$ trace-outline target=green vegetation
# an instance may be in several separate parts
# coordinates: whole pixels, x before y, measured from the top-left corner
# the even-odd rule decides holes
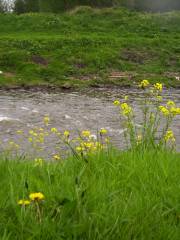
[[[180,232],[180,210],[179,201],[180,197],[179,184],[180,167],[179,154],[163,151],[158,152],[154,151],[136,152],[131,151],[127,152],[121,152],[111,151],[107,153],[101,153],[88,157],[88,163],[74,158],[67,159],[66,161],[54,163],[48,162],[38,166],[33,161],[24,161],[16,159],[4,160],[1,156],[0,167],[0,206],[1,210],[0,219],[0,235],[2,240],[47,239],[85,239],[93,240],[105,239],[112,240],[123,239],[145,239],[150,240],[155,239],[159,240],[161,239],[178,240]],[[24,207],[17,204],[18,200],[23,198],[28,199],[29,194],[33,192],[39,192],[43,193],[45,197],[45,201],[37,201],[40,208],[40,213],[38,213],[36,204],[32,202],[29,206]]]
[[[4,72],[0,76],[0,86],[49,85],[55,85],[68,87],[73,86],[93,86],[101,84],[133,85],[138,79],[149,78],[155,81],[160,81],[172,86],[179,86],[180,81],[175,78],[179,75],[180,62],[179,58],[180,54],[179,42],[180,34],[180,16],[179,12],[175,12],[160,14],[154,14],[140,13],[123,9],[103,9],[99,10],[86,7],[82,7],[60,15],[46,14],[26,14],[17,16],[12,14],[0,15],[0,70]],[[113,75],[117,72],[119,77]]]
[[[180,109],[173,101],[169,100],[161,106],[163,85],[159,83],[152,85],[147,80],[143,80],[138,86],[144,90],[145,97],[142,101],[142,121],[138,127],[135,120],[136,113],[131,104],[130,97],[126,96],[120,101],[115,99],[114,104],[121,119],[121,124],[124,129],[124,135],[127,145],[126,150],[120,151],[112,146],[107,129],[102,128],[94,135],[87,129],[80,132],[75,136],[68,130],[60,131],[52,125],[50,117],[44,116],[42,127],[34,127],[26,132],[19,129],[16,133],[30,142],[33,152],[29,155],[22,152],[23,140],[19,138],[19,143],[8,140],[9,148],[5,146],[5,142],[1,141],[1,146],[4,150],[0,157],[0,235],[2,240],[22,240],[26,239],[41,240],[62,239],[85,240],[115,240],[119,239],[126,240],[140,240],[144,239],[151,240],[178,240],[180,233],[180,193],[179,189],[180,181],[180,154],[175,152],[176,137],[170,127],[173,119],[180,114]],[[56,144],[50,150],[49,160],[46,160],[39,155],[46,151],[51,141],[47,141],[51,135],[57,138]],[[123,136],[118,140],[123,141]]]

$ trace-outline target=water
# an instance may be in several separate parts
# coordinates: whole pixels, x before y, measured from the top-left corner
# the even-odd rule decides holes
[[[26,131],[29,129],[42,126],[42,120],[46,114],[49,116],[51,120],[49,128],[55,127],[62,131],[67,129],[73,132],[74,134],[81,130],[86,129],[91,130],[93,134],[96,134],[98,129],[102,128],[106,128],[112,138],[113,143],[122,149],[124,146],[123,135],[123,131],[117,109],[113,104],[114,99],[121,99],[126,95],[130,96],[131,103],[134,107],[137,114],[137,124],[140,123],[141,114],[139,108],[139,100],[144,97],[143,92],[135,89],[103,88],[98,89],[90,89],[77,92],[54,92],[40,91],[12,90],[6,91],[0,90],[0,139],[4,146],[10,139],[16,141],[17,137],[16,131],[20,129]],[[180,89],[171,89],[164,92],[164,98],[174,100],[179,107],[180,105]],[[177,144],[177,149],[180,150],[180,118],[179,116],[174,120],[172,128],[176,134]],[[50,143],[48,147],[47,145],[45,152],[52,147]],[[51,139],[51,143],[53,143],[53,139]]]

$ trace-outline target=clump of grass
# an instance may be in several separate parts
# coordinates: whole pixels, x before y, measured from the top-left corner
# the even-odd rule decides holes
[[[81,161],[74,157],[54,163],[48,162],[38,165],[31,161],[22,161],[22,159],[12,159],[6,160],[1,157],[0,166],[0,206],[1,210],[0,221],[0,234],[6,239],[50,239],[107,239],[111,240],[122,239],[179,239],[180,218],[179,199],[179,177],[180,171],[179,154],[173,152],[149,150],[150,151],[133,151],[121,152],[112,150],[110,151],[88,156],[88,162]],[[36,207],[34,201],[27,205],[17,205],[20,199],[28,199],[31,192],[41,192],[45,198]],[[39,217],[38,208],[40,209],[40,215]]]
[[[82,131],[77,138],[72,139],[68,130],[61,133],[54,127],[50,129],[51,134],[56,134],[71,151],[73,153],[62,160],[58,154],[53,156],[53,160],[46,161],[39,157],[29,160],[22,157],[9,157],[1,155],[0,168],[0,235],[5,239],[13,240],[34,239],[82,239],[86,240],[94,239],[121,240],[138,239],[169,239],[178,240],[180,232],[179,184],[180,164],[179,160],[180,154],[175,152],[173,146],[176,137],[169,128],[173,118],[180,113],[180,109],[172,101],[168,101],[167,105],[159,105],[162,99],[161,94],[163,87],[161,82],[151,86],[148,80],[143,80],[140,84],[140,88],[144,89],[146,96],[142,105],[143,117],[143,123],[140,136],[137,130],[133,110],[126,95],[124,102],[114,101],[114,105],[118,107],[123,118],[128,149],[121,151],[110,145],[106,129],[100,129],[98,136],[93,136],[89,130]],[[30,130],[28,139],[32,146],[44,142],[44,137],[49,133],[42,127],[37,130]],[[157,141],[159,122],[162,117],[166,118],[161,133]],[[44,127],[49,127],[50,117],[44,116]],[[14,150],[20,146],[10,141],[10,145]],[[152,99],[154,100],[155,112],[151,109]],[[22,134],[22,130],[18,130],[17,134]]]

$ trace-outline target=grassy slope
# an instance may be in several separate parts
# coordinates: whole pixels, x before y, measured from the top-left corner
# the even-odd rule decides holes
[[[29,85],[44,84],[71,85],[77,85],[84,86],[102,83],[113,83],[121,85],[128,84],[133,84],[134,81],[144,78],[144,77],[162,81],[174,86],[180,85],[180,82],[169,76],[168,72],[180,72],[180,12],[157,14],[150,14],[133,12],[123,9],[111,9],[93,10],[88,8],[61,15],[35,14],[27,14],[19,16],[13,15],[0,15],[0,69],[6,73],[0,76],[0,85]],[[130,79],[109,79],[108,76],[113,71],[130,72],[137,75]],[[93,79],[95,75],[97,79]]]
[[[35,167],[33,162],[4,161],[0,160],[0,206],[1,210],[0,219],[0,233],[1,239],[8,240],[41,239],[45,240],[58,239],[111,240],[124,239],[169,240],[178,240],[180,232],[180,207],[179,203],[180,197],[179,184],[180,166],[179,155],[174,153],[149,151],[144,153],[132,152],[116,153],[112,151],[109,155],[103,154],[89,158],[89,163],[72,159],[56,164],[47,163],[41,167]],[[41,224],[35,218],[32,206],[27,207],[25,213],[17,203],[18,199],[23,197],[27,199],[29,192],[40,191],[45,195],[45,200],[42,206],[43,211]]]

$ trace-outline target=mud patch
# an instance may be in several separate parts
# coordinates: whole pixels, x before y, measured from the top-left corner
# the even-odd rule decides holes
[[[148,52],[145,48],[145,50],[138,50],[124,49],[121,53],[121,59],[135,63],[139,64],[143,64],[148,61],[149,61],[158,57],[156,53],[153,52],[148,50]]]
[[[38,64],[44,66],[48,66],[49,62],[48,60],[41,56],[37,55],[33,55],[31,59],[33,62],[33,63]]]

